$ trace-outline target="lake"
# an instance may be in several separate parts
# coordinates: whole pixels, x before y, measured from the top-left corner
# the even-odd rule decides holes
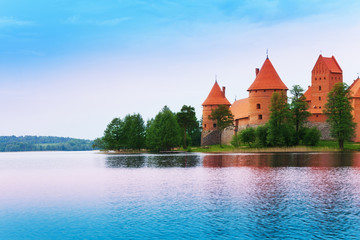
[[[302,153],[264,154],[178,154],[107,155],[94,152],[23,152],[19,153],[0,153],[0,239],[213,239],[360,239],[360,153]]]

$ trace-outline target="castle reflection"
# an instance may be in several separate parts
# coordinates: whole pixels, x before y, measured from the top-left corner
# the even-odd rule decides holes
[[[313,168],[322,167],[360,167],[360,153],[267,153],[263,154],[212,154],[203,156],[203,166],[209,168],[236,167],[260,167],[258,168],[267,167],[315,167]]]

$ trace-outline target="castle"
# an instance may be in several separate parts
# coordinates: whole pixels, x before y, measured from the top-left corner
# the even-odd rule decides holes
[[[284,91],[287,93],[288,88],[283,82],[276,71],[269,58],[267,57],[261,69],[256,68],[255,71],[256,76],[254,81],[247,90],[249,94],[248,98],[238,100],[231,104],[225,96],[225,86],[221,89],[216,80],[206,100],[203,103],[203,129],[201,143],[203,145],[219,144],[220,136],[223,143],[229,143],[233,135],[238,131],[247,127],[254,127],[267,123],[270,117],[270,108],[272,94],[275,92]],[[334,56],[330,57],[323,57],[321,54],[318,58],[312,71],[311,84],[304,94],[309,105],[308,111],[313,114],[308,119],[309,126],[315,126],[322,132],[322,139],[330,139],[330,131],[329,126],[326,122],[327,117],[323,112],[323,107],[326,102],[328,94],[336,83],[343,81],[343,74],[342,70]],[[220,135],[216,127],[216,123],[208,118],[212,110],[217,108],[220,105],[225,105],[229,107],[234,117],[234,128],[228,128]],[[350,87],[351,97],[350,101],[354,109],[353,112],[354,120],[357,124],[353,141],[360,142],[360,82],[358,77]]]

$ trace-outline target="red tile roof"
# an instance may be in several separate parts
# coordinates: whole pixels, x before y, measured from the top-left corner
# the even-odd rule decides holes
[[[305,91],[304,95],[306,99],[306,101],[311,101],[311,90],[312,92],[311,87],[310,87]]]
[[[202,105],[204,106],[207,105],[226,105],[230,106],[231,105],[221,90],[220,87],[216,81],[211,90],[208,96]]]
[[[349,88],[350,89],[350,93],[351,97],[360,98],[360,79],[359,77],[355,80],[354,81]]]
[[[319,58],[322,58],[325,64],[332,73],[342,73],[342,70],[336,60],[334,56],[333,56],[330,58],[324,57],[321,55],[320,54]]]
[[[264,63],[251,86],[248,89],[248,91],[253,90],[260,90],[271,89],[276,90],[274,89],[286,90],[288,89],[284,83],[283,83],[272,64],[268,58],[267,58]]]
[[[246,99],[241,99],[234,102],[230,108],[231,111],[234,116],[235,121],[237,119],[245,118],[249,117],[249,105],[248,98],[244,98]]]

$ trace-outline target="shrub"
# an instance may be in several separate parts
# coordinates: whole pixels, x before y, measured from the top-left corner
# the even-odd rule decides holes
[[[321,134],[321,132],[315,127],[311,127],[313,128],[307,128],[304,135],[303,140],[304,145],[309,146],[316,146],[320,140]]]
[[[235,147],[239,147],[241,142],[240,139],[240,135],[238,134],[236,134],[232,137],[231,144],[232,145]]]
[[[256,141],[256,145],[259,147],[266,147],[267,145],[267,139],[268,125],[260,125],[262,126],[258,126],[255,131]]]
[[[251,144],[255,142],[256,138],[255,131],[255,129],[251,127],[249,128],[247,128],[241,131],[239,135],[240,139],[241,142],[247,144],[251,147]]]

